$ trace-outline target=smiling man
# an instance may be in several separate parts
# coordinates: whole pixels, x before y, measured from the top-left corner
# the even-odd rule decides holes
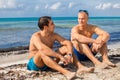
[[[71,31],[71,40],[73,44],[74,48],[74,52],[80,61],[81,60],[89,60],[89,59],[94,63],[96,67],[101,68],[106,68],[110,66],[111,67],[115,67],[116,65],[111,62],[108,58],[108,53],[107,55],[108,51],[107,46],[107,41],[108,41],[110,36],[109,33],[108,33],[105,31],[94,25],[88,24],[88,22],[87,24],[89,15],[88,12],[85,10],[79,10],[78,17],[78,25],[74,26]],[[103,60],[101,63],[94,55],[98,52],[102,55]],[[93,34],[97,34],[99,36],[95,39],[92,38]]]

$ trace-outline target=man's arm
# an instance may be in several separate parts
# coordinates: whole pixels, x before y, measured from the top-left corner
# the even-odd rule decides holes
[[[40,39],[41,38],[37,36],[39,35],[33,35],[35,36],[31,36],[33,37],[32,40],[33,43],[38,50],[44,54],[48,56],[52,56],[58,58],[63,58],[63,56],[55,52],[43,43],[42,42]]]
[[[73,50],[72,43],[68,40],[64,38],[58,34],[55,34],[55,37],[58,42],[61,42],[59,43],[67,48],[66,55],[64,56],[66,60],[66,64],[64,65],[68,65],[67,64],[72,62],[72,57],[73,59],[72,54],[73,56]]]
[[[108,41],[110,36],[109,33],[108,33],[105,31],[97,27],[95,27],[94,31],[98,36],[96,39],[96,40],[101,42],[102,43],[98,44],[93,43],[92,47],[92,51],[94,51],[98,52],[98,51],[103,45],[104,44],[108,42],[106,41]]]
[[[100,43],[98,42],[94,39],[87,37],[81,34],[79,34],[78,29],[75,27],[74,27],[71,32],[71,38],[72,42],[74,40],[76,40],[82,43]]]
[[[103,45],[105,43],[109,40],[110,36],[109,33],[108,33],[105,31],[97,27],[95,29],[95,33],[98,35],[97,40],[101,40]]]
[[[58,34],[56,34],[56,39],[59,43],[60,41],[60,44],[66,46],[68,50],[68,54],[71,53],[71,55],[73,51],[72,50],[72,43],[68,40],[64,38]]]

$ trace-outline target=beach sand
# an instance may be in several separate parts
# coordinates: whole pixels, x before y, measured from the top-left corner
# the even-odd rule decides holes
[[[62,74],[58,72],[51,69],[47,69],[47,71],[28,71],[26,65],[28,61],[28,59],[27,58],[29,53],[28,50],[20,50],[16,51],[2,52],[0,54],[0,80],[67,80],[65,76]],[[104,70],[96,69],[95,67],[95,71],[92,73],[87,73],[81,74],[76,76],[73,80],[120,80],[120,43],[116,43],[118,44],[110,45],[108,46],[109,52],[109,57],[111,61],[117,65],[117,67],[108,69],[102,69]],[[70,70],[71,71],[76,71],[76,69],[74,65],[71,64],[67,66],[62,66],[65,68]],[[93,67],[93,63],[89,61],[82,61],[82,65],[83,64],[89,67]],[[97,57],[100,61],[101,60],[101,56],[99,55],[97,55]]]

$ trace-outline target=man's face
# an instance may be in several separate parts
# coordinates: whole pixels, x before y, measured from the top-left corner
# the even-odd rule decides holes
[[[50,19],[48,26],[50,32],[54,32],[54,28],[55,28],[54,22],[51,20]]]
[[[81,25],[82,26],[87,24],[88,19],[88,15],[84,12],[79,12],[78,15],[78,21],[79,25]]]

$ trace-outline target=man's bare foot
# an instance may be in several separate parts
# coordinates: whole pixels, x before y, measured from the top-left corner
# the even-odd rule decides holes
[[[116,67],[116,64],[113,63],[109,61],[105,61],[107,62],[103,62],[105,63],[111,67]]]
[[[97,68],[102,69],[109,69],[111,67],[107,66],[109,65],[105,63],[101,63],[94,66]]]
[[[79,68],[77,71],[77,74],[87,73],[91,73],[94,72],[94,68],[93,67],[87,68],[89,67],[81,67],[83,68]]]
[[[71,72],[65,75],[67,79],[68,80],[69,80],[73,79],[76,75],[76,73],[75,72]]]

